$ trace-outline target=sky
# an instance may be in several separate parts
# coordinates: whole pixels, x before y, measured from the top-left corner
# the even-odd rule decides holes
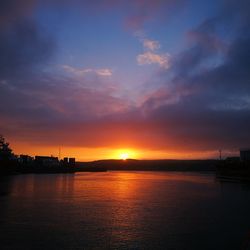
[[[161,159],[165,158],[188,159],[218,158],[220,148],[224,157],[237,154],[239,148],[250,147],[250,2],[246,0],[212,0],[208,1],[192,0],[55,0],[2,0],[0,4],[0,133],[3,134],[16,154],[45,155],[58,155],[60,147],[61,156],[72,156],[80,160],[90,160],[119,158],[126,153],[129,158],[148,159]]]

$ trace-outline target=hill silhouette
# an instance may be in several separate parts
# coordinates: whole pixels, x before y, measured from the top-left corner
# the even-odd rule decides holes
[[[94,169],[95,168],[104,168],[107,170],[116,170],[123,171],[121,170],[148,171],[215,171],[215,167],[217,160],[176,160],[172,159],[158,160],[138,160],[134,159],[120,160],[111,159],[107,160],[100,160],[89,162],[77,162],[76,165],[77,172],[88,168]]]

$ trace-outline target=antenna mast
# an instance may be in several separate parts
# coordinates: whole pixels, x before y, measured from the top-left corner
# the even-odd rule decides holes
[[[61,158],[61,147],[59,147],[59,161]]]
[[[222,156],[222,150],[220,148],[219,153],[219,159],[221,162]]]

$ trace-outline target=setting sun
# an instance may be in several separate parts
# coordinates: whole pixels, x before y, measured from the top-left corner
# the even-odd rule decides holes
[[[139,154],[137,150],[132,148],[123,148],[121,149],[116,149],[114,150],[112,155],[111,158],[116,159],[120,159],[126,161],[124,160],[131,159],[137,159],[139,156]]]
[[[124,160],[128,159],[129,155],[129,153],[125,152],[120,154],[120,159]]]

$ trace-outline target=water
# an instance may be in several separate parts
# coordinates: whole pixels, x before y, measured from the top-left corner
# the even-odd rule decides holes
[[[42,175],[23,175],[11,177],[8,181],[1,182],[0,211],[0,249],[7,249],[193,249],[240,249],[245,237],[250,230],[250,191],[249,186],[238,183],[219,183],[212,174],[160,172],[106,172],[104,173],[93,173]]]

